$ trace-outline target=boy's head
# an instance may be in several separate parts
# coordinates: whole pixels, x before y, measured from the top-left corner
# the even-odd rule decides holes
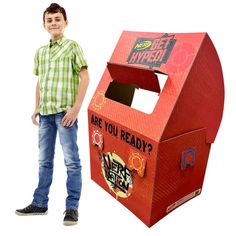
[[[43,16],[44,28],[48,31],[51,36],[51,38],[52,40],[56,40],[62,37],[64,32],[64,30],[68,23],[65,9],[56,3],[53,3],[44,11]]]
[[[67,21],[67,17],[65,9],[58,4],[57,3],[53,3],[44,11],[43,16],[43,21],[45,24],[45,18],[46,14],[62,13],[60,14],[62,14],[65,21]]]

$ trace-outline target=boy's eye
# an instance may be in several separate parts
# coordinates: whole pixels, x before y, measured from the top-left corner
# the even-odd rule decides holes
[[[53,21],[51,19],[47,19],[47,23],[51,23]]]

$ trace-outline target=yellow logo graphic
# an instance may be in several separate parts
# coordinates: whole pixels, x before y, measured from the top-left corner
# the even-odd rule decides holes
[[[106,103],[105,96],[105,92],[103,91],[98,91],[94,97],[93,100],[92,105],[95,110],[99,110],[103,108],[104,107]]]
[[[131,170],[133,170],[133,169],[137,171],[140,177],[143,177],[144,176],[146,161],[146,159],[137,152],[131,152],[129,156],[128,165]]]
[[[150,47],[152,44],[152,42],[147,40],[143,41],[142,41],[136,44],[135,47],[136,50],[143,50]]]

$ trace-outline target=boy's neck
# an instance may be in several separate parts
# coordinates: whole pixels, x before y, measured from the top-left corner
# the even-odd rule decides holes
[[[53,36],[51,37],[51,41],[54,42],[64,37],[64,35],[56,35],[58,36]]]

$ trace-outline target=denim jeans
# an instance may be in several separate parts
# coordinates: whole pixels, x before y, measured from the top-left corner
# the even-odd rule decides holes
[[[81,191],[82,180],[81,177],[81,167],[77,143],[77,132],[78,128],[77,119],[72,127],[64,127],[60,124],[62,119],[66,113],[62,112],[54,115],[39,115],[39,121],[40,125],[39,130],[39,179],[38,186],[34,193],[32,204],[42,207],[48,207],[48,196],[50,187],[52,182],[55,147],[57,132],[58,130],[60,142],[64,156],[64,162],[66,166],[67,170],[67,180],[66,184],[67,190],[68,195],[66,199],[66,209],[73,209],[77,210],[78,208]]]

